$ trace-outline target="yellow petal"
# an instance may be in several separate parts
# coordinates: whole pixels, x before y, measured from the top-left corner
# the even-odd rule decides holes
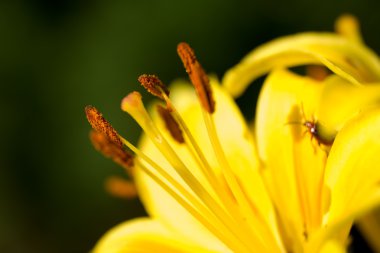
[[[367,84],[360,86],[356,86],[337,76],[332,75],[324,81],[324,87],[321,96],[318,109],[316,113],[316,117],[320,126],[318,133],[328,139],[333,139],[338,131],[340,130],[347,121],[369,107],[372,107],[380,103],[380,83],[375,83]]]
[[[256,113],[256,134],[258,150],[262,160],[267,161],[266,153],[271,147],[268,141],[273,131],[283,128],[289,128],[294,125],[302,125],[303,120],[312,120],[318,104],[321,91],[323,87],[321,83],[307,77],[302,77],[286,70],[281,69],[277,69],[270,74],[266,80],[260,94],[258,101]]]
[[[380,80],[380,63],[376,54],[366,47],[360,44],[338,35],[330,33],[302,33],[277,39],[261,46],[251,52],[239,63],[227,72],[223,80],[223,84],[234,97],[239,96],[247,87],[251,82],[260,76],[265,74],[275,68],[284,67],[290,67],[311,64],[320,64],[324,65],[337,75],[353,83],[368,82],[372,82]]]
[[[323,235],[316,236],[317,244],[329,237],[333,236],[342,241],[346,240],[349,231],[353,221],[375,207],[380,205],[380,171],[378,167],[380,162],[379,151],[380,153],[380,133],[378,130],[380,126],[380,109],[376,108],[362,113],[347,123],[337,135],[327,160],[325,181],[331,192],[331,203],[326,221],[326,228],[321,232]]]
[[[323,245],[323,246],[320,252],[321,253],[343,253],[348,252],[345,249],[346,247],[340,243],[336,241],[331,240],[327,242]]]
[[[309,236],[321,226],[323,214],[322,189],[325,153],[313,144],[308,137],[302,137],[299,128],[293,132],[298,132],[297,135],[292,135],[291,131],[284,128],[273,133],[270,140],[273,146],[268,153],[268,161],[266,170],[269,187],[272,193],[272,198],[279,212],[284,229],[288,247],[294,251],[298,251],[296,247],[309,237]]]
[[[324,170],[326,154],[317,144],[312,142],[308,136],[303,136],[301,127],[293,127],[291,129],[284,127],[273,132],[269,142],[272,146],[268,152],[268,160],[266,170],[266,176],[269,188],[272,194],[272,198],[279,212],[286,233],[288,237],[288,245],[295,251],[295,247],[317,230],[321,226],[326,204],[321,196],[324,190],[323,183]]]
[[[169,252],[211,252],[194,245],[188,244],[187,242],[179,240],[174,233],[172,233],[160,223],[158,221],[147,218],[141,218],[125,222],[115,227],[106,233],[98,242],[92,252],[95,253],[126,253],[147,252],[145,253],[154,252],[160,252],[164,253]]]
[[[296,75],[286,70],[274,70],[267,79],[260,95],[257,110],[256,133],[260,155],[266,167],[263,173],[274,202],[279,211],[279,215],[282,219],[285,232],[285,236],[289,248],[298,251],[294,247],[301,244],[305,236],[314,231],[321,225],[324,209],[324,203],[322,202],[323,180],[326,153],[311,137],[307,129],[303,124],[305,120],[311,120],[316,109],[322,85],[314,80]]]
[[[369,195],[364,197],[361,201],[355,201],[358,205],[354,207],[349,207],[350,210],[346,212],[341,212],[339,217],[335,217],[331,220],[329,216],[326,217],[326,225],[319,231],[312,236],[308,242],[306,246],[307,252],[319,252],[323,244],[327,241],[334,239],[344,244],[348,244],[349,240],[348,236],[350,230],[352,226],[353,221],[358,219],[370,211],[375,209],[380,206],[380,190],[372,188],[373,189],[368,191],[363,195]]]
[[[337,219],[342,215],[350,213],[351,210],[357,209],[361,202],[365,202],[365,200],[372,198],[374,193],[380,188],[380,169],[378,168],[380,163],[380,131],[380,109],[374,109],[362,113],[355,118],[348,122],[346,126],[338,133],[331,150],[326,167],[326,181],[331,190],[331,205],[330,209],[329,220]]]

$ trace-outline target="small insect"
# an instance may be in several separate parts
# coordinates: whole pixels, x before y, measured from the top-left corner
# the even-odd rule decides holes
[[[316,139],[319,145],[322,144],[328,146],[332,145],[332,144],[334,140],[332,138],[332,140],[324,138],[323,137],[323,136],[319,134],[318,129],[318,122],[314,119],[311,121],[308,120],[303,122],[303,127],[304,125],[307,129],[307,132],[310,133],[311,137],[311,141],[312,139]]]
[[[317,142],[319,146],[320,145],[331,146],[334,140],[334,139],[325,138],[321,133],[320,130],[321,125],[318,122],[313,116],[311,120],[308,120],[306,116],[304,111],[303,104],[301,104],[297,111],[299,110],[298,115],[302,117],[302,121],[290,122],[287,124],[296,124],[304,126],[306,130],[304,134],[308,133],[310,134],[310,138],[311,142],[314,138]]]

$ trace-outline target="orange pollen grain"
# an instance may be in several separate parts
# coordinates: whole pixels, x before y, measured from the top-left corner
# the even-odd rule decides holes
[[[111,125],[94,106],[89,105],[85,107],[85,112],[88,120],[93,129],[97,131],[106,135],[109,140],[122,149],[123,145],[121,139],[120,139],[118,134],[114,128]]]
[[[187,43],[183,42],[177,45],[177,52],[182,61],[191,81],[195,88],[198,96],[200,100],[203,107],[207,112],[212,113],[215,111],[215,102],[212,95],[212,92],[209,80],[204,70],[198,61],[192,48],[191,48]]]

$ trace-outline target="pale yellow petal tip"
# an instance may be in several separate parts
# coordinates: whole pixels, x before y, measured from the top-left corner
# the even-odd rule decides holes
[[[360,42],[362,42],[362,38],[360,32],[360,25],[358,19],[354,16],[350,14],[344,14],[339,17],[338,18],[335,23],[335,30],[336,32],[353,41]]]
[[[236,65],[236,66],[232,68],[226,72],[223,78],[222,84],[225,89],[230,93],[232,97],[237,97],[241,95],[244,91],[246,87],[244,86],[246,85],[235,85],[237,84],[236,80],[238,79],[239,73],[239,72],[235,70],[238,69],[240,65]]]

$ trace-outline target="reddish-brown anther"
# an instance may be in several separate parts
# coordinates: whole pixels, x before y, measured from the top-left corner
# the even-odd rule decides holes
[[[98,132],[94,130],[93,129],[90,133],[90,139],[92,143],[96,150],[97,150],[101,153],[106,157],[111,159],[116,163],[125,168],[129,173],[131,168],[132,168],[134,164],[133,159],[134,157],[129,153],[121,147],[117,145],[112,141],[110,141],[106,135],[100,132]]]
[[[212,95],[212,92],[209,80],[204,70],[198,61],[192,48],[186,43],[182,41],[177,47],[177,52],[181,59],[192,83],[194,86],[203,108],[209,113],[213,113],[215,110],[215,102]]]
[[[169,91],[166,87],[158,77],[154,75],[150,75],[144,74],[138,77],[138,80],[143,87],[149,92],[153,95],[159,97],[160,99],[164,99],[162,93],[163,91],[168,97],[169,95]]]
[[[173,117],[169,110],[166,108],[160,105],[158,105],[157,108],[157,110],[159,114],[163,120],[165,124],[165,126],[170,133],[173,138],[179,143],[184,143],[185,141],[183,135],[183,133],[178,123]]]
[[[118,134],[114,128],[111,125],[94,106],[89,105],[85,107],[85,112],[88,120],[93,129],[97,131],[106,135],[108,139],[117,145],[117,146],[122,147],[123,145],[121,140]]]

